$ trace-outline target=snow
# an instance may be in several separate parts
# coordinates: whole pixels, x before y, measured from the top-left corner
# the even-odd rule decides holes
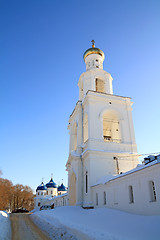
[[[160,238],[160,227],[159,229],[160,216],[145,216],[127,213],[122,211],[107,208],[103,208],[91,209],[87,210],[80,207],[75,207],[67,206],[65,207],[58,207],[52,210],[40,211],[33,213],[32,217],[36,224],[45,229],[45,231],[50,232],[51,239],[77,239],[110,240],[159,240]],[[70,236],[76,234],[77,238],[76,238]]]
[[[9,216],[6,212],[2,211],[0,211],[0,240],[7,240],[11,239],[11,228]]]

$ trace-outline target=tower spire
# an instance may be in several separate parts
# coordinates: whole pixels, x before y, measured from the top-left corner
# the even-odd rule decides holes
[[[92,42],[92,48],[95,48],[95,41],[94,40],[90,41]]]

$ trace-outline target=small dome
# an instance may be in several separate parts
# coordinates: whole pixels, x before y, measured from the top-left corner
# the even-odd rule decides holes
[[[57,188],[57,186],[55,182],[54,182],[52,178],[51,179],[46,185],[47,188]]]
[[[104,60],[104,55],[103,51],[98,48],[93,47],[88,49],[87,49],[83,55],[83,58],[85,62],[86,57],[91,54],[98,54],[103,57]]]
[[[41,190],[47,190],[47,189],[43,182],[37,187],[36,191]]]
[[[58,191],[67,191],[66,187],[63,185],[63,183],[58,187]]]

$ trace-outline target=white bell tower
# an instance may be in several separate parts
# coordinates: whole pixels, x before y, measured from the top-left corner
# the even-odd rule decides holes
[[[78,85],[79,87],[79,99],[70,117],[68,128],[70,132],[70,144],[69,157],[66,165],[68,173],[69,201],[69,205],[80,205],[85,207],[89,207],[93,205],[92,196],[92,186],[96,184],[100,178],[107,175],[109,176],[119,174],[133,169],[138,163],[137,149],[135,140],[132,116],[132,103],[128,97],[113,95],[112,80],[113,80],[110,74],[103,70],[104,53],[100,49],[95,47],[94,41],[92,39],[92,48],[90,48],[85,52],[83,56],[86,66],[86,72],[82,73],[79,79]]]

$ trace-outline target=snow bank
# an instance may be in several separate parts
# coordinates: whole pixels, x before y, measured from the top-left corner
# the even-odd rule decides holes
[[[7,240],[11,239],[11,228],[9,216],[6,212],[2,211],[0,211],[0,240]]]
[[[58,207],[52,210],[40,211],[32,214],[33,219],[38,223],[39,221],[47,223],[50,228],[55,227],[59,227],[61,224],[61,228],[65,227],[65,231],[70,230],[78,236],[80,237],[76,239],[112,240],[156,240],[160,240],[160,227],[159,229],[160,216],[144,216],[132,214],[117,210],[113,209],[105,208],[99,208],[95,209],[85,210],[79,207],[70,207]],[[79,233],[85,234],[83,236],[79,234]]]

